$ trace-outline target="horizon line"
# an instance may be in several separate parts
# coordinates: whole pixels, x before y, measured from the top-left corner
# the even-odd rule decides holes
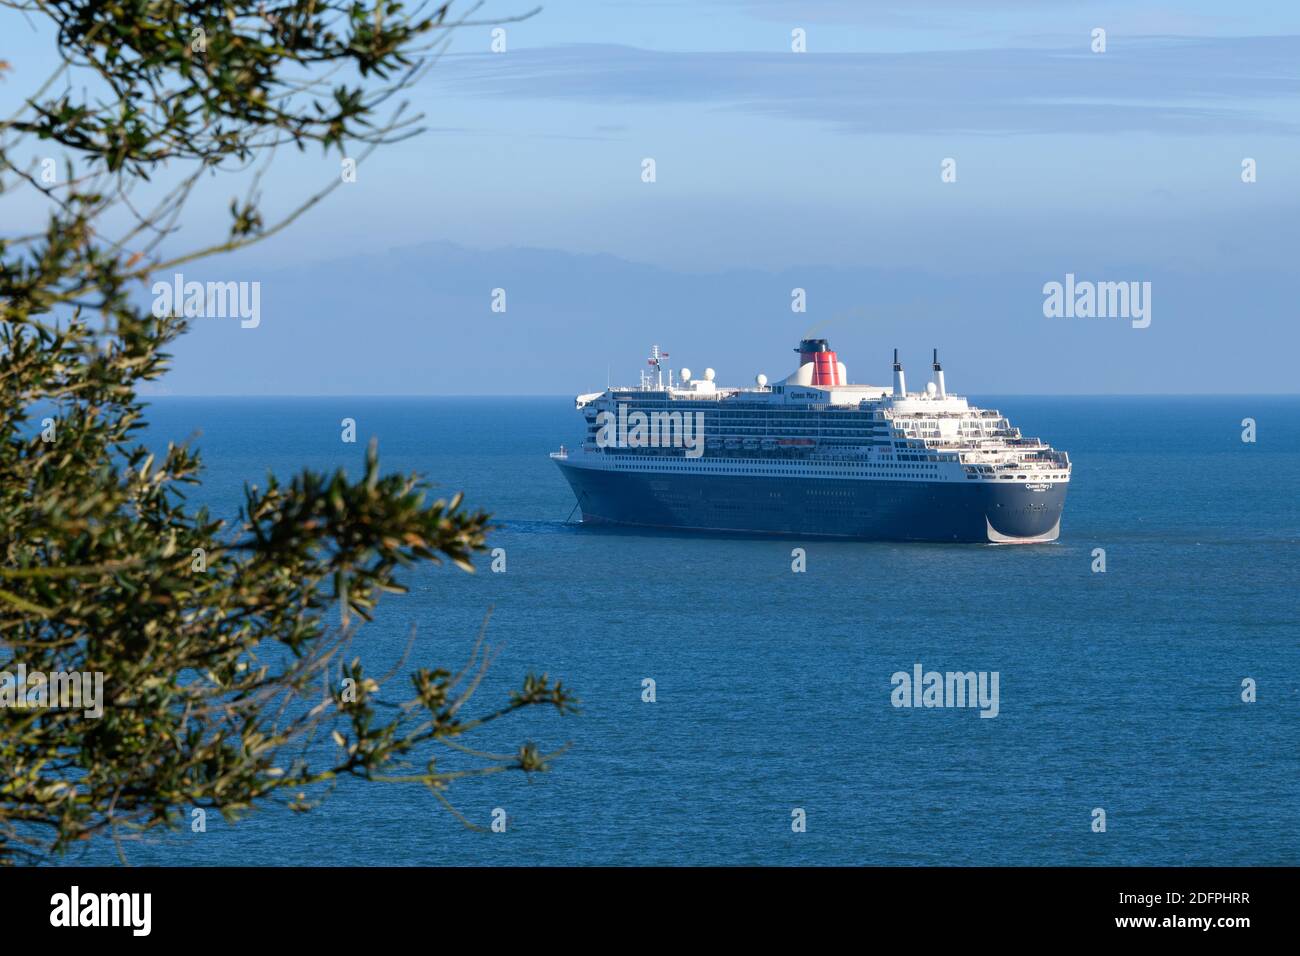
[[[137,395],[137,399],[146,400],[161,398],[189,398],[290,399],[295,398],[318,399],[419,398],[534,398],[545,399],[560,398],[571,399],[578,393],[570,392],[551,393],[269,393],[165,393]],[[1053,398],[1219,398],[1300,397],[1300,391],[1239,392],[1033,392],[976,391],[949,397],[979,397],[983,396]]]

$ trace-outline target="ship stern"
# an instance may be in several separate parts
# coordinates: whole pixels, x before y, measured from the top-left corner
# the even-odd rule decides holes
[[[1068,482],[1016,482],[989,484],[986,490],[984,513],[987,541],[999,544],[1025,544],[1053,542],[1058,539],[1068,485]]]

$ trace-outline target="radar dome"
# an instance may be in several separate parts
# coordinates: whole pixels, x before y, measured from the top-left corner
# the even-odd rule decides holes
[[[715,370],[712,368],[706,368],[705,373],[705,380],[712,382],[715,377]]]
[[[765,374],[759,373],[756,377],[755,381],[757,385],[761,388],[766,387],[768,380]]]
[[[688,382],[691,378],[691,372],[689,368],[682,368],[680,371],[681,378],[683,382]]]
[[[926,388],[927,395],[931,397],[935,396],[937,392],[937,385],[933,382],[929,382],[931,383],[927,383]]]

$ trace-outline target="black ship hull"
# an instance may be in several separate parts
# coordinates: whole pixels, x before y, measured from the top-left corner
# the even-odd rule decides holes
[[[580,504],[584,523],[691,530],[893,541],[1035,543],[1057,540],[1067,489],[1067,482],[982,481],[942,482],[798,477],[652,473],[586,468],[556,460]]]

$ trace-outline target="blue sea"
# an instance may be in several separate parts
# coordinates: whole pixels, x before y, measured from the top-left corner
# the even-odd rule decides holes
[[[460,813],[486,827],[499,807],[509,822],[505,833],[469,831],[420,786],[343,782],[309,815],[271,807],[231,824],[210,813],[206,833],[185,830],[126,845],[136,864],[369,865],[515,864],[1262,865],[1300,864],[1300,629],[1296,619],[1300,558],[1300,397],[1009,397],[981,396],[1024,430],[1070,452],[1076,467],[1058,544],[1027,547],[806,542],[585,529],[568,521],[575,500],[546,452],[578,440],[580,422],[567,398],[151,399],[149,443],[192,438],[206,460],[206,484],[192,499],[233,515],[246,482],[264,484],[268,470],[285,479],[303,467],[360,470],[368,438],[377,437],[385,470],[418,471],[498,519],[489,546],[506,549],[506,573],[426,567],[405,574],[410,594],[388,597],[353,646],[373,675],[389,668],[417,628],[411,665],[460,667],[489,609],[488,642],[500,653],[471,707],[492,710],[529,670],[562,678],[582,699],[582,714],[517,713],[471,744],[485,750],[510,750],[527,740],[566,750],[543,775],[511,773],[457,783],[448,795]],[[892,674],[927,670],[999,672],[999,715],[984,720],[976,709],[900,708],[891,705]],[[69,855],[66,862],[113,862],[101,843]],[[357,420],[357,444],[339,440],[344,417]],[[791,573],[791,549],[806,548],[807,572]],[[1242,442],[1242,419],[1256,419],[1258,441]],[[1257,701],[1242,701],[1244,679],[1256,681]],[[654,679],[656,702],[642,702],[644,678]],[[407,694],[400,678],[384,693],[395,702]],[[1106,572],[1093,572],[1096,548],[1105,549]],[[1106,832],[1093,832],[1095,809],[1105,810]],[[807,831],[791,828],[801,810]]]

